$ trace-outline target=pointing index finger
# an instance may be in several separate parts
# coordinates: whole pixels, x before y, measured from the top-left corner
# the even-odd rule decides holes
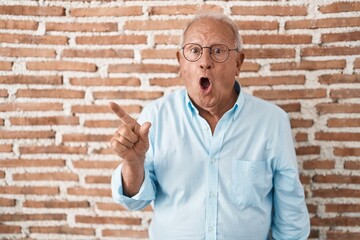
[[[131,117],[117,104],[113,102],[110,102],[110,107],[115,114],[117,114],[117,115],[124,124],[128,126],[134,126],[134,122],[136,125],[136,121]]]

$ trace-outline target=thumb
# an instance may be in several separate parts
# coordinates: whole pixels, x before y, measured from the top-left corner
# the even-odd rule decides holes
[[[150,122],[146,122],[144,123],[140,126],[140,127],[139,131],[140,139],[142,142],[147,143],[149,142],[148,138],[149,130],[151,126],[151,123]]]

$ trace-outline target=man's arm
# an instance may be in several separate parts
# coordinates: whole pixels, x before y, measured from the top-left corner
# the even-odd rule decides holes
[[[304,191],[299,178],[296,156],[294,148],[290,125],[288,119],[287,120],[282,129],[279,137],[278,146],[279,155],[276,169],[274,173],[274,212],[272,226],[272,236],[274,240],[283,240],[287,239],[296,240],[307,240],[310,230],[310,222],[307,207],[305,202]]]

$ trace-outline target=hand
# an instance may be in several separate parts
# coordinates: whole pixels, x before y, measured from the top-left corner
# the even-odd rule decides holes
[[[148,135],[151,124],[147,122],[141,125],[135,120],[126,113],[120,106],[113,102],[110,102],[110,107],[113,112],[117,114],[121,121],[121,123],[117,130],[114,134],[111,140],[111,146],[121,158],[129,164],[143,164],[145,159],[145,155],[149,147]]]

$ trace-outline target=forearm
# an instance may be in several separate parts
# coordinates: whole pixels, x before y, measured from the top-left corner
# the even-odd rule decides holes
[[[122,167],[121,175],[122,175],[123,194],[128,197],[131,197],[135,195],[139,192],[141,186],[144,180],[144,164],[142,163],[131,163],[124,161]]]

